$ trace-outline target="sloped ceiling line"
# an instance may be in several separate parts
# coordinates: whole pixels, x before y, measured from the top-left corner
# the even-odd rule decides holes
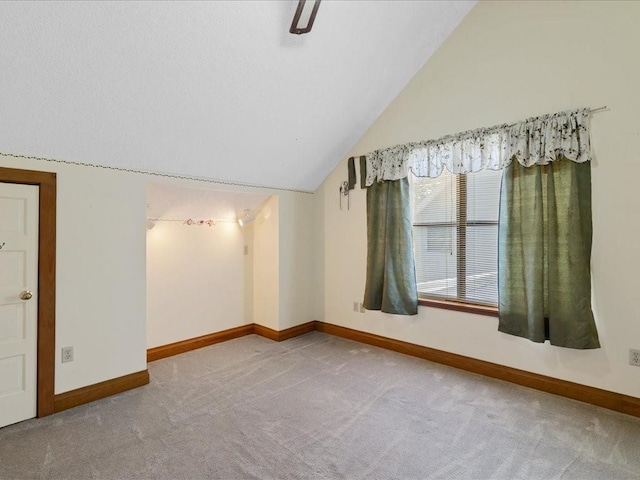
[[[307,194],[314,194],[310,191],[290,188],[274,187],[236,182],[183,175],[128,168],[79,162],[41,157],[30,156],[4,152],[0,152],[0,156],[4,156],[19,159],[25,159],[65,164],[70,165],[94,168],[108,169],[113,170],[137,174],[159,177],[187,180],[226,186],[235,186],[265,190],[293,192]]]

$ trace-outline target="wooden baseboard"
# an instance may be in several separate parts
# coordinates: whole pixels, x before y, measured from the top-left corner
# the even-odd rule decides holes
[[[229,340],[251,334],[256,334],[275,341],[282,341],[316,330],[316,322],[312,321],[299,325],[281,331],[277,331],[261,325],[255,324],[251,324],[222,331],[174,343],[152,348],[147,350],[147,361],[150,362],[175,355]]]
[[[98,383],[60,394],[54,395],[54,412],[58,412],[87,403],[135,388],[145,385],[149,383],[149,374],[147,369],[139,372],[134,373]]]
[[[278,341],[282,341],[302,335],[317,330],[316,324],[318,323],[316,321],[312,321],[283,330],[278,332]]]
[[[290,339],[316,330],[316,321],[312,321],[283,330],[277,331],[254,323],[254,333],[256,334],[278,342]]]
[[[153,348],[147,350],[147,362],[151,362],[157,360],[211,345],[254,333],[254,324],[250,324],[202,336]]]
[[[253,324],[254,329],[253,333],[266,338],[274,341],[278,341],[279,333],[278,331],[269,328],[258,324]]]
[[[634,397],[505,366],[394,339],[318,321],[312,321],[280,331],[277,331],[261,325],[252,324],[148,350],[147,359],[151,361],[250,334],[256,334],[275,341],[283,341],[315,330],[344,338],[379,347],[505,381],[569,398],[635,416],[640,417],[640,398]]]
[[[322,322],[316,322],[315,326],[318,331],[413,356],[479,374],[502,380],[591,404],[638,417],[640,417],[640,398],[634,397],[521,370],[439,350],[352,329]]]
[[[276,341],[281,341],[316,330],[316,322],[312,321],[280,331],[276,331],[256,324],[251,324],[158,347],[147,350],[147,358],[148,362],[222,342],[254,333]],[[148,369],[131,374],[84,387],[54,396],[53,411],[58,412],[129,390],[149,383],[149,376]]]

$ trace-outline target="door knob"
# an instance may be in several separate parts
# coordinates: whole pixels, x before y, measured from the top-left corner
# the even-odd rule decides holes
[[[27,290],[28,291],[23,291],[20,295],[20,297],[21,299],[26,301],[32,298],[32,296],[33,296],[31,292]]]

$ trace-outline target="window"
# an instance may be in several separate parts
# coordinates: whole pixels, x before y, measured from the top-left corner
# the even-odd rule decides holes
[[[499,200],[502,171],[485,170],[475,173],[455,175],[445,170],[438,178],[417,177],[410,175],[411,186],[414,242],[418,295],[422,298],[436,298],[483,305],[497,305],[497,257]]]

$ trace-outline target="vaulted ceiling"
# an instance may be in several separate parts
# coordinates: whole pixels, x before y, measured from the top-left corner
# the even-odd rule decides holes
[[[323,1],[311,33],[299,36],[288,33],[297,1],[122,2],[0,2],[0,151],[97,164],[182,174],[276,187],[314,190],[471,9],[475,1]]]

